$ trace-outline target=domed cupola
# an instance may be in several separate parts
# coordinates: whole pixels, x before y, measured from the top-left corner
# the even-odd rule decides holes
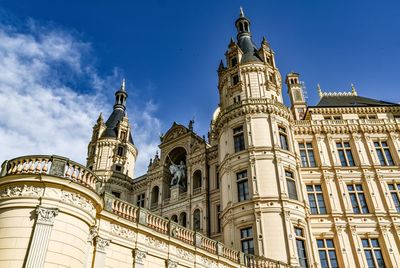
[[[240,9],[240,15],[238,19],[237,19],[235,23],[237,30],[238,34],[237,35],[237,41],[238,45],[242,51],[243,53],[242,60],[241,58],[241,63],[256,62],[262,62],[261,58],[258,54],[258,49],[252,40],[251,36],[250,25],[250,21],[246,16],[245,18],[244,13],[242,7]]]

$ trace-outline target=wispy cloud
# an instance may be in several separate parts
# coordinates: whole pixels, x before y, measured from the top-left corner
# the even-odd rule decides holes
[[[107,102],[106,94],[112,95],[113,88],[117,88],[121,70],[117,68],[112,69],[110,75],[101,75],[93,63],[86,59],[93,57],[90,44],[82,41],[63,30],[42,26],[30,20],[27,30],[22,31],[9,25],[0,25],[0,161],[22,155],[33,154],[56,154],[68,157],[85,165],[87,145],[91,136],[92,127],[100,111],[109,110],[113,104]],[[139,150],[139,156],[136,174],[144,173],[147,167],[148,159],[155,152],[157,143],[157,134],[160,129],[160,121],[152,115],[156,107],[150,101],[145,109],[138,114],[139,108],[132,102],[134,114],[130,118],[134,125],[134,139]]]

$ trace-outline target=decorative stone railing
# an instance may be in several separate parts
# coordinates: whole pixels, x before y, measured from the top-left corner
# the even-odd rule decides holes
[[[259,267],[264,268],[280,267],[285,268],[290,266],[284,263],[277,261],[268,259],[264,257],[247,254],[227,247],[223,244],[207,237],[200,233],[184,227],[179,224],[156,215],[147,210],[125,202],[109,194],[105,193],[104,195],[105,207],[106,210],[114,214],[138,224],[143,225],[160,233],[164,234],[181,241],[187,244],[206,251],[212,254],[223,257],[238,264],[248,267]]]
[[[75,162],[67,158],[58,156],[38,155],[32,155],[30,156],[26,156],[20,157],[6,161],[2,164],[2,168],[0,173],[0,177],[9,175],[32,174],[44,174],[64,178],[82,185],[95,191],[100,179],[90,170],[82,165]]]

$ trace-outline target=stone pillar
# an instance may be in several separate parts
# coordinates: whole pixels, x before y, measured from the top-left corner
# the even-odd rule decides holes
[[[110,244],[110,240],[102,238],[100,236],[96,236],[98,237],[95,237],[95,254],[93,266],[95,268],[100,268],[104,267],[106,254],[106,249],[109,245]]]
[[[28,254],[25,267],[28,268],[39,268],[44,266],[45,259],[50,238],[52,227],[53,227],[54,219],[58,214],[58,208],[46,208],[39,205],[36,209],[36,213],[37,217],[30,246],[28,250]]]
[[[133,251],[134,257],[134,268],[144,268],[144,260],[146,257],[147,253],[143,251],[136,249]]]

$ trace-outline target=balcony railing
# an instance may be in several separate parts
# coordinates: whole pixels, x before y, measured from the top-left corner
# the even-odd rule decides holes
[[[40,155],[33,155],[29,156],[25,156],[6,161],[2,165],[0,176],[1,177],[9,175],[34,174],[45,174],[63,178],[80,184],[94,191],[96,191],[97,184],[100,183],[100,179],[90,170],[82,165],[71,160],[70,159],[58,156]]]

